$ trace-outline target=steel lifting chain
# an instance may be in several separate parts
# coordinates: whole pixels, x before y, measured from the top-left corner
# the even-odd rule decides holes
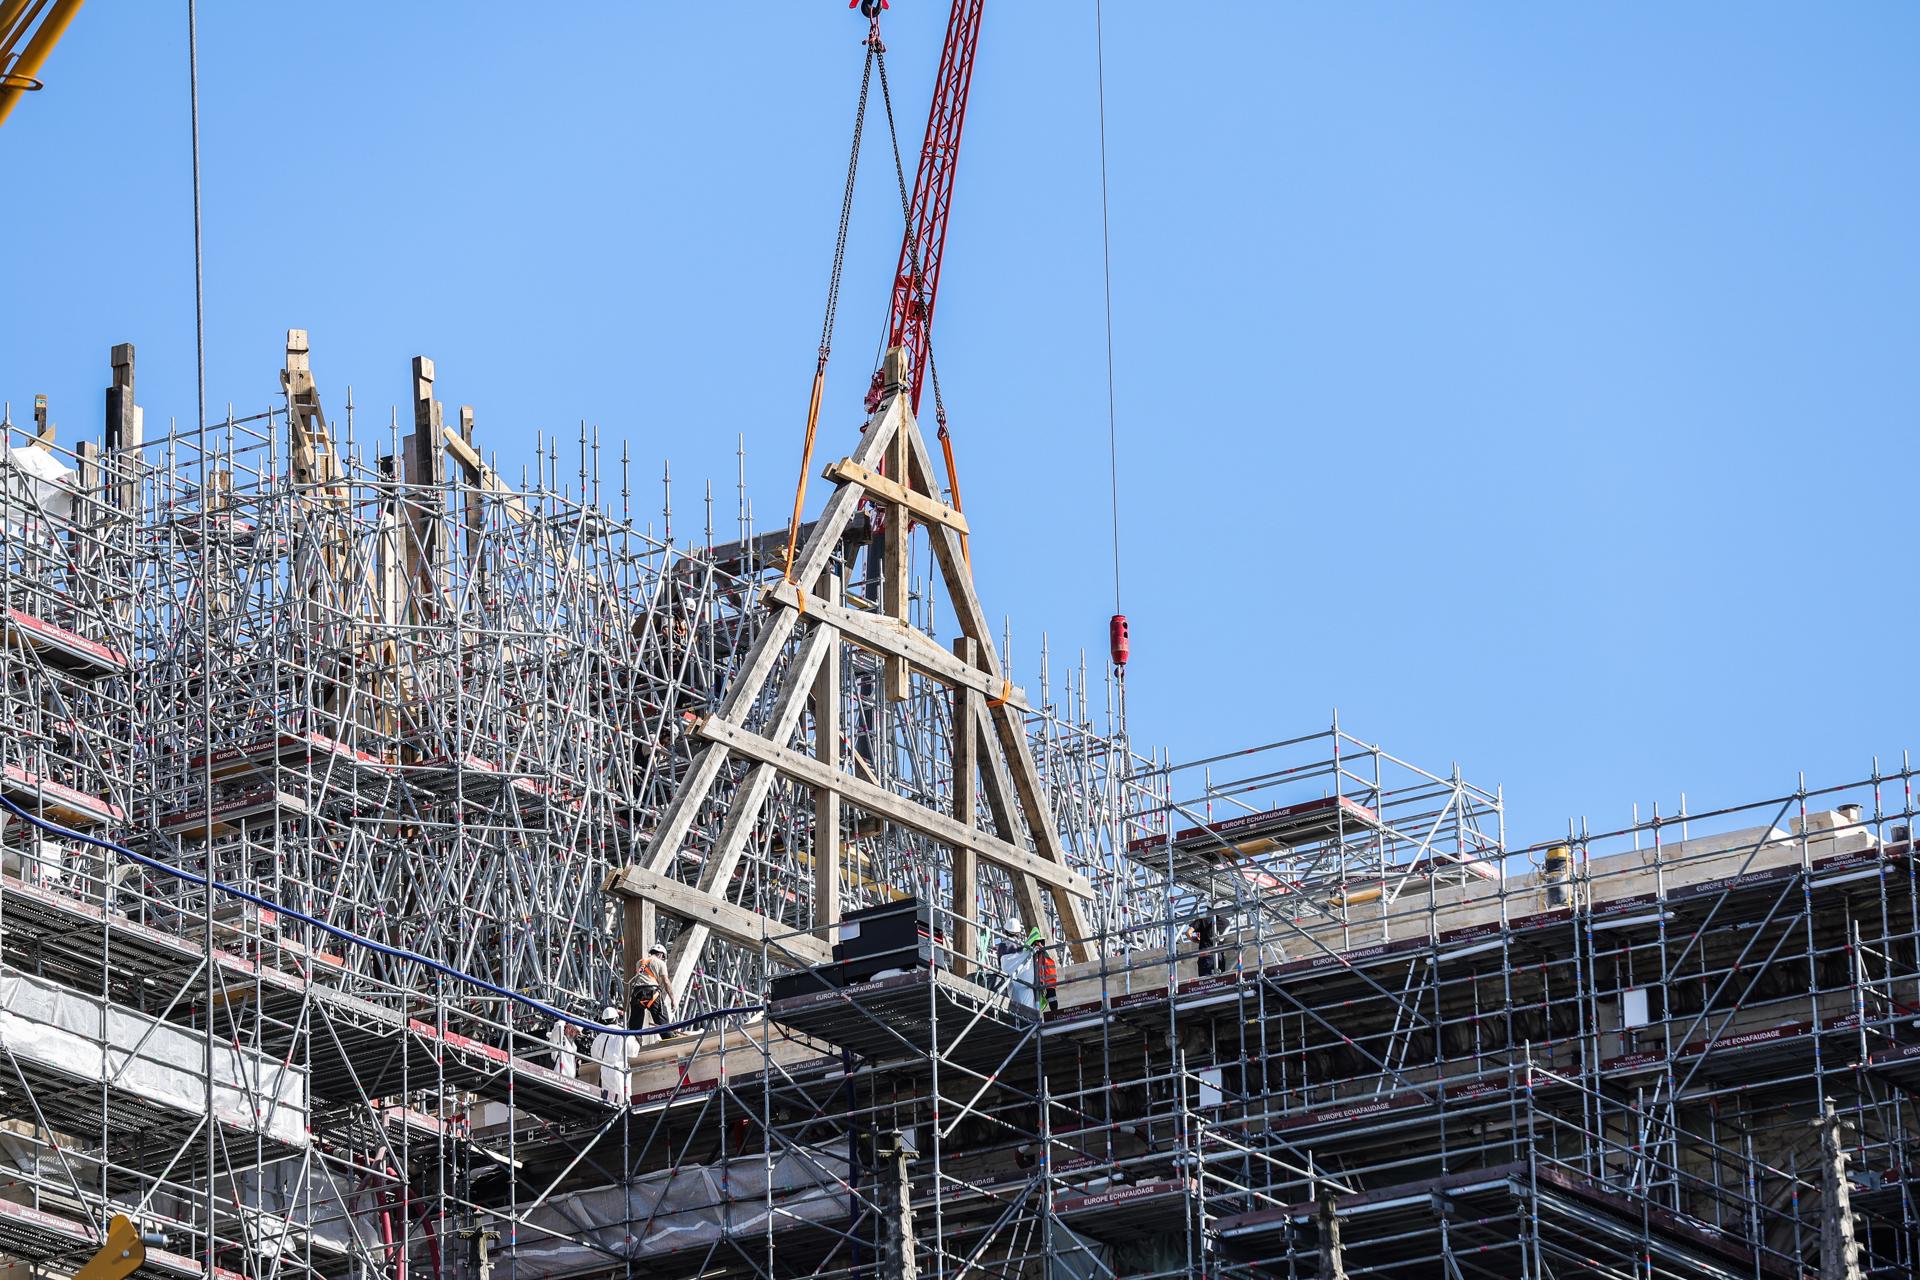
[[[802,513],[823,397],[825,373],[831,351],[864,126],[873,71],[881,52],[877,37],[870,35],[860,88],[822,328],[807,417],[802,456],[787,543],[783,577],[786,584],[795,586],[793,576]],[[803,609],[805,584],[800,584]]]
[[[839,217],[834,254],[818,358],[824,363],[829,356],[836,316],[862,140],[865,116],[869,100],[872,75],[878,51],[870,42],[864,66]]]

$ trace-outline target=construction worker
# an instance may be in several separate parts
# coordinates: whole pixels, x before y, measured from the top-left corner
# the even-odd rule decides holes
[[[1197,962],[1197,974],[1204,977],[1219,972],[1219,958],[1216,952],[1217,928],[1214,918],[1208,915],[1199,918],[1192,924],[1192,935],[1198,953]]]
[[[598,1067],[599,1082],[604,1093],[609,1097],[624,1099],[630,1096],[628,1052],[630,1037],[603,1031],[596,1034],[592,1044],[589,1056]],[[601,1021],[604,1025],[617,1028],[623,1025],[621,1009],[611,1003],[601,1011]]]
[[[1025,940],[1027,948],[1033,960],[1034,984],[1037,1010],[1043,1015],[1054,1007],[1057,995],[1058,975],[1057,965],[1049,950],[1042,930],[1036,925],[1029,929]]]
[[[1540,880],[1546,886],[1545,893],[1547,905],[1554,907],[1566,906],[1572,900],[1572,852],[1568,845],[1562,844],[1551,847],[1545,852]]]
[[[549,1065],[560,1074],[574,1079],[578,1074],[578,1057],[575,1044],[576,1028],[564,1019],[556,1018],[550,1027],[547,1036],[550,1058]]]
[[[667,969],[667,952],[663,945],[656,943],[650,947],[634,977],[630,1025],[635,1027],[664,1026],[673,1022],[672,994]],[[660,1039],[671,1038],[674,1032],[662,1032]]]

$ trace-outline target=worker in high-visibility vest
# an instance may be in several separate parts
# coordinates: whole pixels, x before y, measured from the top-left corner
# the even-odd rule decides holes
[[[665,1026],[673,1022],[672,992],[667,970],[667,952],[663,945],[656,943],[649,948],[634,977],[630,1025],[636,1027]],[[670,1038],[674,1032],[662,1032],[660,1038]]]
[[[1026,946],[1033,959],[1034,971],[1034,984],[1037,1010],[1044,1014],[1054,1007],[1057,993],[1058,977],[1057,965],[1048,947],[1042,930],[1037,925],[1029,929],[1025,940]]]

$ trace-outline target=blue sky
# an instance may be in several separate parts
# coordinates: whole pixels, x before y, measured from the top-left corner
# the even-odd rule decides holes
[[[1125,610],[1133,617],[1132,722],[1136,737],[1189,757],[1342,723],[1408,758],[1506,788],[1515,843],[1687,794],[1695,809],[1855,777],[1913,744],[1915,350],[1920,350],[1920,12],[1909,6],[1181,5],[1109,0],[1106,27]],[[283,330],[310,328],[323,393],[385,420],[417,352],[435,357],[445,400],[476,405],[480,435],[513,475],[538,431],[629,439],[644,477],[672,456],[683,522],[711,476],[729,522],[739,432],[761,527],[778,523],[791,491],[861,56],[861,25],[839,0],[523,7],[489,3],[289,6],[206,0],[200,8],[210,399],[249,411],[274,401]],[[980,54],[935,336],[988,609],[1014,618],[1021,675],[1031,683],[1039,636],[1100,661],[1111,595],[1092,3],[993,3]],[[66,440],[96,430],[110,343],[135,341],[149,427],[194,413],[184,4],[94,0],[4,131],[9,304],[0,315],[0,396],[50,394]],[[883,151],[864,167],[821,451],[852,441],[897,249],[898,214]],[[897,0],[886,23],[903,133],[917,142],[947,6]]]

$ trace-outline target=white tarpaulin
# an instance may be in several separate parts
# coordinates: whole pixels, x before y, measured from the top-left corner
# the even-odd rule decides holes
[[[74,469],[67,466],[47,450],[33,445],[15,447],[8,440],[0,439],[0,489],[3,493],[7,524],[16,532],[49,522],[64,522],[70,517],[74,503]]]
[[[0,1044],[25,1063],[86,1082],[103,1082],[154,1104],[198,1118],[206,1110],[206,1039],[196,1032],[83,995],[68,988],[17,973],[0,973]],[[219,1122],[296,1146],[308,1143],[306,1072],[218,1042],[213,1047],[213,1111]]]

